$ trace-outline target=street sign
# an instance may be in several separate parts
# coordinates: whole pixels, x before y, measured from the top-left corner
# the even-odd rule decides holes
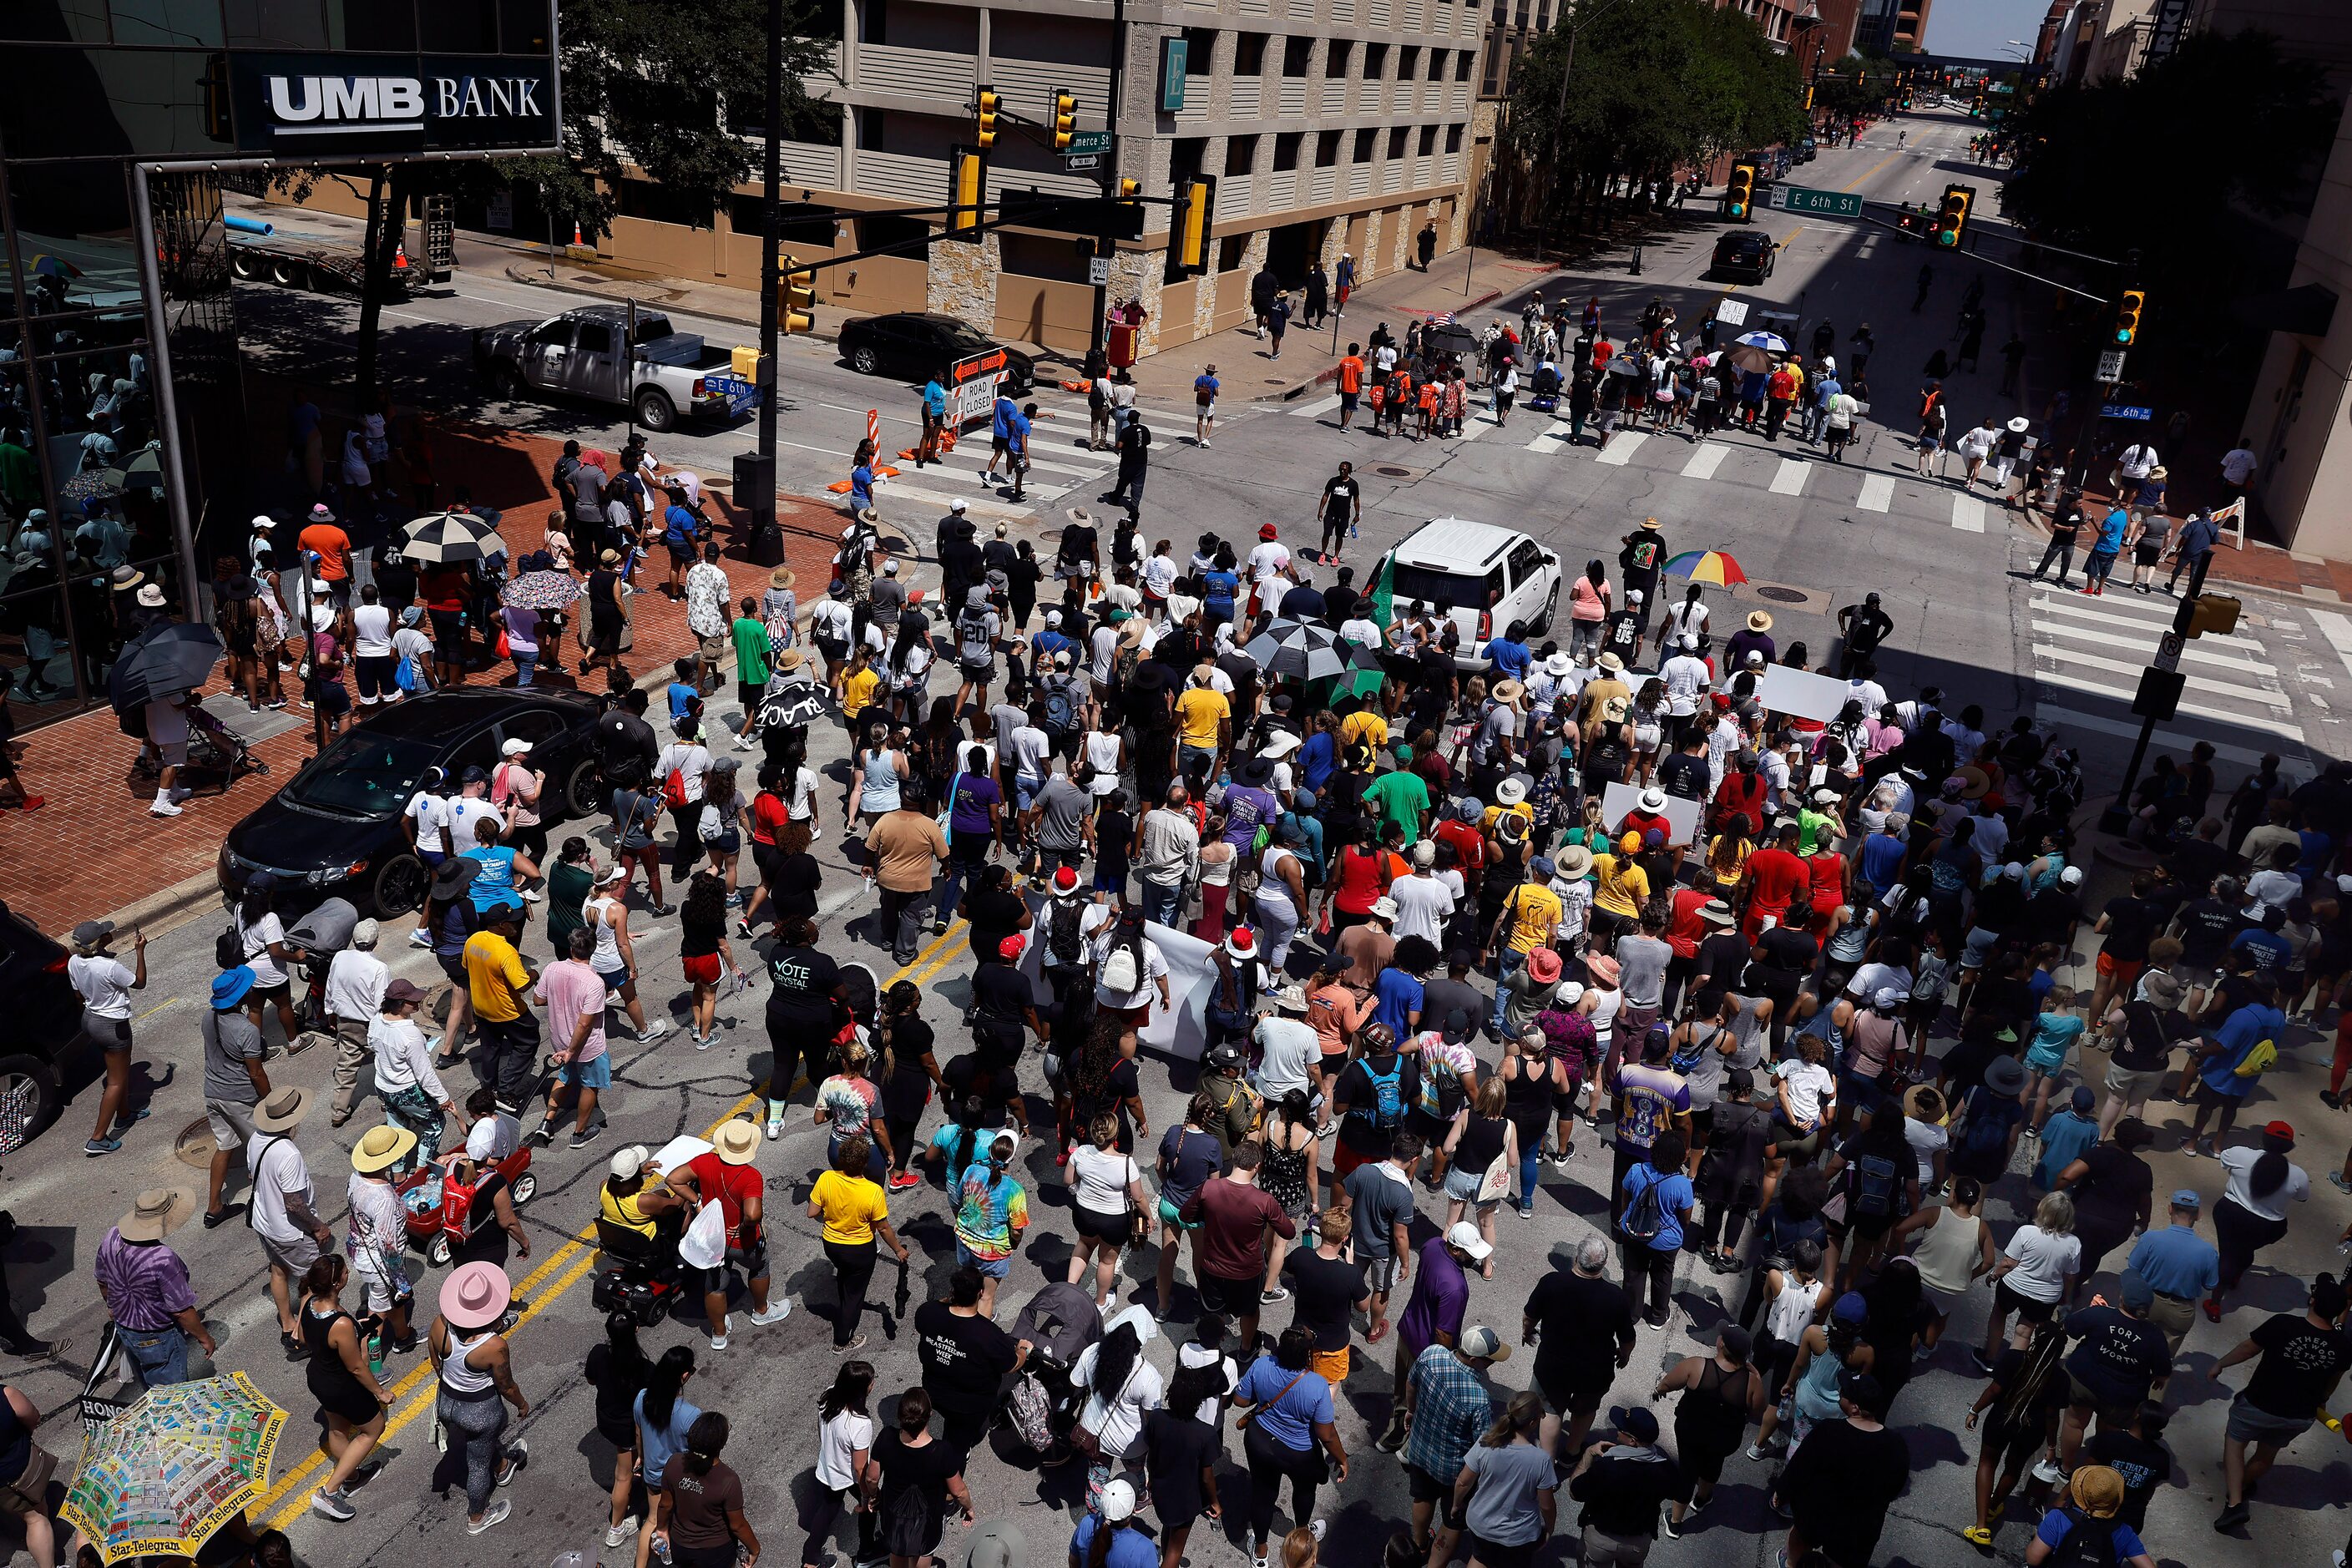
[[[2101,406],[2101,416],[2105,418],[2144,422],[2151,421],[2153,416],[2152,408],[2147,406],[2116,404],[2105,404]]]
[[[2178,670],[2184,640],[2180,632],[2168,629],[2160,637],[2158,647],[2152,658],[2150,668],[2168,672]]]
[[[1179,112],[1185,107],[1187,79],[1189,68],[1189,41],[1179,37],[1163,40],[1163,50],[1160,108],[1163,112]]]
[[[2124,371],[2125,353],[2122,349],[2108,349],[2101,352],[2097,362],[2096,379],[2102,382],[2111,383],[2121,379]]]
[[[1111,281],[1111,258],[1104,256],[1089,258],[1089,284],[1097,286],[1107,286]]]
[[[1073,132],[1069,144],[1064,151],[1065,157],[1070,160],[1084,156],[1098,156],[1110,151],[1112,144],[1112,132],[1099,131]]]
[[[1066,172],[1093,171],[1100,168],[1102,157],[1098,154],[1066,155],[1065,160]]]
[[[2151,666],[2145,668],[2130,710],[2134,715],[2163,721],[2175,718],[2186,679],[2176,671]]]
[[[1775,209],[1832,216],[1859,217],[1864,210],[1863,197],[1854,194],[1777,184],[1769,194],[1767,205]]]

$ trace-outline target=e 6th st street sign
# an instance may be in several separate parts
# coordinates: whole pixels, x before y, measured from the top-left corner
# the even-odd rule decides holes
[[[1863,214],[1864,203],[1860,195],[1777,184],[1769,193],[1767,205],[1770,208],[1798,213],[1846,217],[1858,217]]]

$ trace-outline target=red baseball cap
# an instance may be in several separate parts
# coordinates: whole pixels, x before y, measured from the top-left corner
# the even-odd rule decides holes
[[[999,945],[999,957],[1009,962],[1016,962],[1025,950],[1026,938],[1016,932],[1003,939]]]
[[[1276,524],[1269,522],[1262,524],[1259,533],[1260,540],[1270,541],[1276,539],[1278,531]]]
[[[2291,1144],[2295,1141],[2295,1132],[2292,1125],[2283,1121],[2273,1121],[2265,1125],[2263,1131],[2266,1137],[2279,1138]]]

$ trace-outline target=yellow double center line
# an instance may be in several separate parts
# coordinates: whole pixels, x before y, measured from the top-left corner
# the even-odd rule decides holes
[[[525,1303],[509,1337],[527,1326],[593,1270],[599,1257],[593,1220],[514,1285],[514,1299]],[[267,1525],[282,1530],[302,1516],[310,1507],[309,1482],[331,1467],[325,1452],[314,1450],[300,1463],[286,1470],[249,1510],[250,1517],[267,1516]],[[437,1397],[437,1380],[430,1358],[420,1354],[420,1360],[389,1389],[391,1411],[379,1442],[379,1448],[433,1408]],[[923,984],[952,961],[964,944],[967,924],[960,917],[911,962],[883,981],[883,989],[908,978]],[[705,1130],[706,1141],[722,1125],[751,1110],[763,1097],[747,1092]]]

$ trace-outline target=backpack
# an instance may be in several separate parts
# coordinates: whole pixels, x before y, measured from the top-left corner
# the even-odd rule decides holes
[[[858,572],[871,572],[869,555],[877,542],[871,529],[860,527],[854,530],[843,542],[835,563],[835,572],[845,581]]]
[[[1449,1089],[1458,1093],[1460,1080],[1453,1068],[1445,1063],[1430,1061],[1424,1052],[1417,1078],[1417,1106],[1423,1113],[1441,1120],[1450,1120],[1455,1107],[1449,1103]]]
[[[1021,1440],[1034,1452],[1043,1455],[1053,1447],[1054,1437],[1050,1420],[1052,1403],[1041,1382],[1034,1373],[1024,1372],[1014,1383],[1006,1398],[1007,1421]]]
[[[1085,905],[1075,900],[1056,900],[1048,915],[1045,942],[1047,952],[1057,966],[1076,966],[1080,964],[1083,947],[1080,931]]]
[[[1987,1109],[1992,1097],[1980,1087],[1974,1093],[1986,1098],[1970,1100],[1957,1163],[1967,1173],[1980,1174],[2003,1157],[2007,1147],[2009,1129],[2004,1119],[1990,1113]]]
[[[236,922],[233,921],[215,940],[215,966],[224,972],[240,967],[247,962],[244,935]]]
[[[1643,1242],[1654,1240],[1664,1229],[1664,1213],[1659,1192],[1664,1179],[1653,1172],[1622,1214],[1620,1224],[1622,1232],[1628,1239]],[[1647,1170],[1646,1165],[1635,1169]]]
[[[2049,1568],[2110,1568],[2120,1561],[2114,1542],[2119,1520],[2097,1520],[2082,1517],[2070,1509],[2063,1510],[2071,1527],[2063,1539],[2044,1561]]]
[[[1403,1110],[1402,1086],[1403,1061],[1400,1053],[1388,1073],[1382,1074],[1374,1070],[1368,1057],[1359,1061],[1374,1089],[1375,1100],[1373,1109],[1368,1113],[1360,1107],[1350,1108],[1350,1115],[1370,1115],[1375,1127],[1385,1130],[1393,1128],[1401,1122]]]
[[[1075,700],[1068,685],[1056,682],[1045,685],[1043,695],[1045,716],[1045,730],[1057,740],[1075,731],[1077,721]]]
[[[1853,1165],[1848,1183],[1850,1214],[1854,1215],[1885,1216],[1894,1213],[1896,1170],[1894,1163],[1882,1154],[1864,1154]]]
[[[1122,944],[1114,947],[1104,962],[1101,973],[1101,984],[1113,993],[1130,994],[1140,984],[1140,966],[1132,947]]]

